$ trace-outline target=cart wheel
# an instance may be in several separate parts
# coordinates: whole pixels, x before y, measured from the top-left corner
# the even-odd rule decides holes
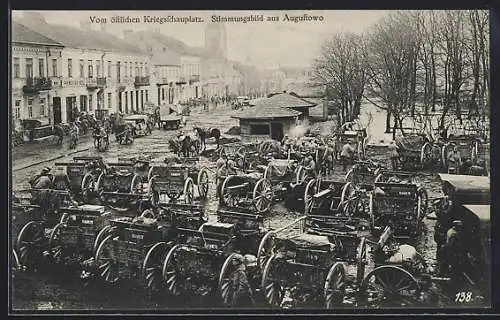
[[[194,193],[194,184],[192,178],[188,177],[185,182],[183,192],[185,197],[184,199],[186,204],[191,204],[193,203]]]
[[[258,213],[262,213],[268,211],[271,207],[274,196],[273,188],[269,180],[263,178],[258,181],[255,186],[253,192],[253,202]]]
[[[197,179],[197,186],[199,194],[202,199],[207,199],[208,192],[209,188],[209,180],[207,171],[204,167],[199,171]]]
[[[344,265],[340,262],[336,262],[330,269],[325,282],[324,289],[324,293],[325,305],[327,309],[331,309],[342,304],[345,293],[346,277],[346,273]]]
[[[142,181],[142,177],[136,174],[134,174],[130,186],[130,190],[132,194],[136,194],[143,193]]]
[[[103,190],[103,186],[102,185],[104,177],[104,173],[101,173],[98,178],[95,187],[95,192],[100,195]]]
[[[108,235],[100,244],[96,252],[95,257],[95,262],[97,266],[99,276],[103,279],[108,283],[112,284],[116,283],[119,279],[118,268],[117,264],[113,261],[112,254],[112,248],[111,248],[114,235]]]
[[[297,169],[296,174],[296,184],[300,184],[299,185],[306,181],[308,174],[307,176],[307,172],[303,166],[299,166]]]
[[[147,178],[148,182],[150,181],[153,176],[153,171],[155,167],[151,166],[149,170],[148,171]]]
[[[260,270],[262,270],[266,264],[268,260],[274,253],[274,246],[275,236],[274,232],[270,231],[271,232],[266,233],[260,242],[258,249],[257,256],[257,263]]]
[[[180,291],[180,282],[182,277],[179,273],[177,265],[177,250],[182,247],[180,245],[176,245],[171,248],[166,257],[163,264],[162,272],[163,280],[165,281],[166,287],[168,293],[175,296],[179,296],[181,292]]]
[[[417,212],[418,216],[417,217],[417,221],[419,221],[425,217],[427,213],[428,207],[428,194],[426,190],[422,187],[419,187],[417,190],[418,202],[417,206],[418,206]]]
[[[229,206],[235,206],[236,203],[238,199],[233,195],[229,192],[228,193],[227,188],[229,185],[229,181],[235,177],[234,175],[230,175],[225,178],[220,191],[221,196],[220,198],[220,202],[222,205]]]
[[[19,261],[22,266],[29,267],[33,266],[37,261],[37,260],[41,258],[43,245],[45,240],[44,230],[40,223],[32,221],[24,226],[19,233],[17,238],[16,245],[16,249],[19,255]]]
[[[19,270],[21,267],[20,261],[17,253],[15,249],[12,249],[11,254],[12,252],[11,261],[11,269],[14,270]]]
[[[49,237],[48,247],[53,259],[57,262],[61,260],[64,256],[63,251],[64,251],[63,244],[61,241],[61,234],[62,230],[65,226],[65,224],[63,223],[58,223],[52,230]]]
[[[420,156],[420,164],[422,169],[429,165],[430,161],[432,158],[432,149],[431,145],[428,142],[424,143],[424,144],[421,149]]]
[[[304,194],[304,214],[306,215],[310,214],[314,203],[314,199],[313,197],[317,192],[317,188],[316,179],[312,179],[307,183]]]
[[[94,241],[93,249],[94,257],[103,239],[105,239],[109,234],[110,236],[111,227],[108,225],[107,225],[100,230],[96,237]]]
[[[355,197],[356,190],[355,189],[351,182],[347,182],[342,189],[341,198],[341,203],[350,201],[353,197]]]
[[[95,180],[93,175],[89,173],[88,173],[83,177],[81,186],[82,194],[84,201],[84,202],[88,202],[89,198],[89,196],[95,189]]]
[[[365,274],[366,261],[367,253],[367,249],[366,238],[362,236],[360,243],[357,248],[356,259],[356,283],[359,285],[363,279]]]
[[[165,254],[167,247],[165,242],[157,242],[154,246],[150,248],[146,255],[142,265],[142,272],[143,278],[145,282],[145,289],[149,297],[161,291],[162,277],[162,265]]]
[[[345,181],[348,182],[354,182],[354,169],[352,168],[350,169],[349,169],[345,176]]]
[[[361,297],[366,299],[365,304],[372,306],[382,306],[387,305],[400,307],[405,306],[409,307],[417,304],[416,298],[420,295],[420,287],[417,281],[409,272],[398,266],[385,265],[376,268],[371,272],[367,276],[362,282],[360,288]]]
[[[232,253],[224,262],[219,276],[218,287],[219,292],[222,304],[225,306],[232,306],[236,303],[237,295],[238,294],[237,289],[239,285],[238,280],[234,273],[237,272],[232,260],[236,259],[238,254]]]
[[[283,299],[285,288],[281,285],[279,267],[280,262],[276,260],[276,255],[272,255],[267,262],[264,269],[261,284],[261,289],[263,293],[264,297],[266,303],[274,307],[279,307]]]

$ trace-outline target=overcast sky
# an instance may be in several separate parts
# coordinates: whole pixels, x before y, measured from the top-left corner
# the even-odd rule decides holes
[[[387,11],[338,11],[328,11],[317,10],[313,11],[41,11],[47,22],[79,26],[81,21],[90,21],[90,17],[94,16],[107,18],[108,22],[106,27],[108,31],[121,37],[124,29],[142,30],[159,28],[163,34],[172,36],[192,46],[204,46],[204,30],[207,24],[211,22],[211,15],[230,16],[242,16],[252,14],[264,14],[264,17],[273,16],[280,16],[280,22],[272,22],[244,23],[238,22],[226,23],[228,58],[232,60],[241,61],[248,60],[253,64],[259,67],[273,68],[279,65],[286,66],[308,66],[316,56],[323,41],[332,34],[341,31],[362,32],[381,17],[387,14]],[[163,24],[142,22],[138,24],[122,23],[109,23],[114,15],[136,17],[143,21],[143,15],[151,15],[165,17],[170,15],[177,16],[197,16],[203,18],[204,23],[167,23]],[[305,14],[325,17],[323,21],[305,21],[297,23],[282,20],[286,12],[290,16],[299,16]],[[100,29],[99,25],[94,23],[93,28]],[[14,12],[14,16],[21,12]]]

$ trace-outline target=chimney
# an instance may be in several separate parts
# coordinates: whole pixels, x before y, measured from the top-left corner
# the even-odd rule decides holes
[[[100,30],[103,32],[107,32],[107,24],[105,23],[101,23],[100,26]]]
[[[85,31],[89,31],[91,29],[91,25],[90,21],[84,20],[82,21],[80,21],[80,28],[84,30]]]
[[[133,33],[133,30],[129,29],[125,29],[127,30],[123,30],[123,38],[126,39],[130,37]]]

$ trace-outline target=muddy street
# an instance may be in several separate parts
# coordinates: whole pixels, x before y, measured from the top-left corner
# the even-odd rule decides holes
[[[82,277],[81,270],[60,270],[50,265],[47,269],[42,268],[34,272],[17,272],[12,280],[12,301],[14,309],[33,310],[40,309],[110,310],[145,309],[168,309],[188,306],[185,301],[189,301],[189,307],[202,307],[210,303],[210,298],[181,299],[175,302],[170,298],[161,295],[152,299],[146,298],[140,285],[136,283],[123,283],[118,286],[105,285],[91,275]],[[28,179],[45,166],[53,166],[55,162],[69,161],[74,155],[101,155],[110,161],[116,161],[118,157],[131,157],[146,155],[155,158],[163,158],[169,152],[168,139],[176,135],[179,131],[167,131],[155,129],[150,136],[137,138],[131,146],[121,146],[113,140],[108,151],[103,153],[98,153],[88,140],[77,146],[77,150],[85,150],[64,157],[23,168],[26,164],[26,158],[18,155],[13,162],[14,168],[18,168],[13,175],[13,190],[28,188]],[[194,111],[183,131],[189,131],[194,126],[216,127],[221,128],[223,133],[236,124],[235,120],[230,117],[232,111],[221,109],[209,114]],[[264,226],[269,229],[276,229],[302,216],[302,211],[291,211],[285,208],[282,203],[276,203],[266,217]],[[215,220],[218,203],[215,192],[215,164],[210,157],[200,157],[199,166],[208,168],[210,184],[206,209],[210,220]],[[433,238],[434,221],[424,219],[425,223],[418,249],[432,265],[436,250]],[[441,193],[441,185],[437,175],[429,172],[418,175],[419,182],[427,189],[430,198],[440,197]],[[368,157],[381,163],[388,162],[386,148],[375,147],[368,149]],[[331,179],[343,180],[345,174],[340,165],[336,165]],[[62,154],[69,154],[63,147],[53,148],[52,157]],[[348,268],[350,278],[355,276],[357,270]],[[213,141],[209,141],[208,149],[215,148]],[[353,303],[346,299],[345,303],[348,308]],[[369,272],[373,266],[368,265],[365,272]],[[49,155],[43,154],[48,159]]]

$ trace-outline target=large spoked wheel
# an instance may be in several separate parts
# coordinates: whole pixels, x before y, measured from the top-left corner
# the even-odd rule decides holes
[[[314,196],[317,192],[317,186],[316,179],[312,179],[307,183],[304,194],[304,214],[307,214],[306,215],[310,213],[313,207],[314,203]]]
[[[416,279],[407,271],[400,267],[396,266],[387,265],[378,267],[368,274],[366,278],[362,282],[360,288],[360,297],[365,298],[363,302],[367,305],[374,307],[392,307],[390,306],[399,307],[404,306],[409,307],[414,306],[419,303],[416,299],[420,296],[420,287]]]
[[[194,199],[194,183],[192,179],[193,178],[188,177],[185,182],[184,185],[183,193],[184,195],[184,200],[186,204],[192,204]]]
[[[144,283],[147,294],[150,296],[154,295],[160,292],[163,278],[162,275],[162,269],[163,261],[167,247],[166,242],[160,242],[154,245],[147,253],[143,262],[142,269],[142,273],[145,283]]]
[[[267,212],[271,207],[274,195],[273,189],[271,183],[268,179],[260,179],[256,184],[253,191],[253,202],[257,211],[260,213]]]
[[[272,174],[274,170],[273,171],[273,166],[272,164],[268,164],[266,167],[266,168],[264,172],[263,178],[266,179],[270,179],[272,178]]]
[[[239,201],[239,196],[238,198],[237,193],[232,193],[228,188],[230,185],[230,181],[234,179],[235,175],[230,175],[225,178],[222,184],[222,186],[220,192],[221,194],[220,201],[222,205],[234,207]]]
[[[218,285],[218,289],[222,304],[225,306],[234,306],[237,300],[238,288],[239,285],[237,275],[236,276],[237,269],[237,265],[233,262],[237,257],[238,254],[233,253],[226,259],[223,265],[219,276]]]
[[[99,195],[101,195],[102,191],[104,191],[103,184],[103,182],[105,178],[105,174],[104,172],[100,174],[95,185],[95,189],[94,191]]]
[[[420,221],[427,214],[428,208],[428,194],[426,190],[422,187],[419,187],[417,190],[418,203],[417,206],[417,213],[418,215],[417,220]]]
[[[347,182],[342,189],[341,198],[341,202],[343,203],[349,201],[353,198],[355,197],[356,190],[351,182]]]
[[[204,199],[208,199],[207,198],[209,187],[209,180],[207,171],[204,167],[199,171],[197,179],[197,186],[200,198]]]
[[[95,179],[93,175],[89,173],[88,173],[83,177],[81,186],[82,194],[84,201],[88,201],[90,197],[90,196],[95,190]]]
[[[367,261],[367,246],[365,237],[362,237],[360,243],[357,248],[356,259],[356,283],[359,285],[362,281],[364,277],[365,273],[365,269]]]
[[[18,270],[21,268],[21,264],[16,250],[14,249],[12,249],[11,252],[11,269],[14,270]]]
[[[432,159],[432,146],[427,142],[421,147],[420,158],[420,164],[422,169],[426,167],[431,163]]]
[[[113,284],[119,281],[118,267],[116,263],[112,257],[112,242],[115,235],[109,235],[101,242],[96,252],[95,257],[95,262],[98,270],[98,274],[102,279],[108,283]]]
[[[64,258],[64,245],[61,240],[61,233],[66,224],[62,223],[58,223],[52,230],[49,237],[49,251],[54,261],[57,262]]]
[[[111,234],[111,226],[107,225],[100,230],[96,237],[94,241],[93,249],[94,257],[96,253],[99,247],[99,246],[104,239]]]
[[[336,262],[330,269],[326,279],[324,287],[324,291],[325,307],[328,309],[332,309],[341,305],[343,301],[345,293],[346,277],[346,273],[344,265],[340,262]]]
[[[22,266],[29,267],[33,267],[38,261],[42,255],[43,246],[46,242],[45,238],[44,229],[40,223],[32,221],[26,224],[21,230],[18,235],[16,243],[16,250],[18,254],[19,261]]]
[[[306,181],[307,177],[308,176],[307,171],[303,166],[299,166],[297,169],[296,174],[296,184],[300,185],[301,184]]]
[[[282,263],[277,260],[274,254],[267,262],[264,268],[261,284],[261,290],[264,296],[265,302],[269,305],[275,307],[279,307],[281,304],[284,297],[285,288],[281,284],[279,265]]]
[[[167,292],[174,296],[179,296],[181,292],[180,287],[180,282],[182,278],[179,271],[177,258],[178,252],[181,247],[180,245],[175,245],[177,246],[172,247],[168,253],[165,259],[163,264],[162,273],[163,279],[165,283]]]
[[[131,193],[135,194],[139,194],[144,193],[143,186],[143,179],[140,175],[134,174],[134,175],[131,181],[130,187]]]
[[[260,242],[258,249],[257,256],[257,263],[260,270],[262,270],[266,264],[269,259],[274,253],[275,234],[271,230],[271,232],[266,233]]]

